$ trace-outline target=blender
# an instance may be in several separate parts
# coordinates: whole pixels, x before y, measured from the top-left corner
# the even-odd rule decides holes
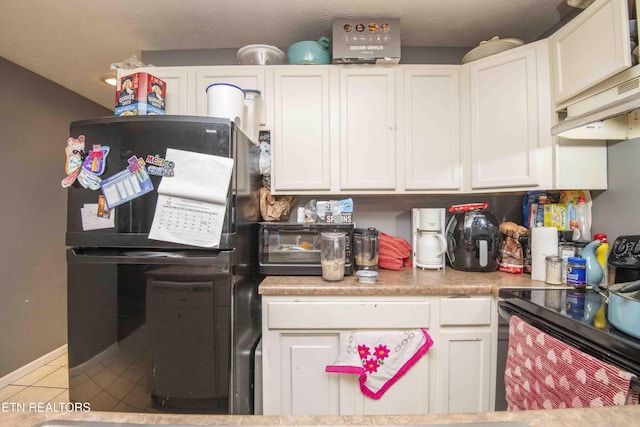
[[[380,235],[379,231],[371,227],[369,228],[356,228],[353,235],[354,243],[354,261],[356,271],[363,270],[377,271],[378,267],[378,259],[380,240]]]

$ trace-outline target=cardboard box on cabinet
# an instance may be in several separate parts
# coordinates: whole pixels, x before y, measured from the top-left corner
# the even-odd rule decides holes
[[[366,63],[377,64],[398,64],[401,56],[400,20],[396,18],[368,18],[336,18],[333,22],[333,57],[332,62],[336,64]]]

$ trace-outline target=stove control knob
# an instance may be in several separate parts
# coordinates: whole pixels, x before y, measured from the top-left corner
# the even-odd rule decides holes
[[[613,248],[613,253],[619,256],[623,254],[626,250],[626,245],[624,242],[620,241],[616,241]]]
[[[632,255],[636,255],[640,254],[640,241],[638,242],[636,242],[631,249],[631,253]]]

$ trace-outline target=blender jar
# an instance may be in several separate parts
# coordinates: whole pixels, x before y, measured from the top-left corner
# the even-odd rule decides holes
[[[362,228],[354,230],[354,250],[355,270],[370,270],[377,271],[378,267],[378,258],[380,239],[380,232],[374,228],[364,229]]]

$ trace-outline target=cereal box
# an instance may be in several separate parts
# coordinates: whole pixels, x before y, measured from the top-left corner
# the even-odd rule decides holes
[[[140,72],[121,77],[116,89],[115,116],[128,115],[165,115],[166,83],[158,78],[148,73]]]

